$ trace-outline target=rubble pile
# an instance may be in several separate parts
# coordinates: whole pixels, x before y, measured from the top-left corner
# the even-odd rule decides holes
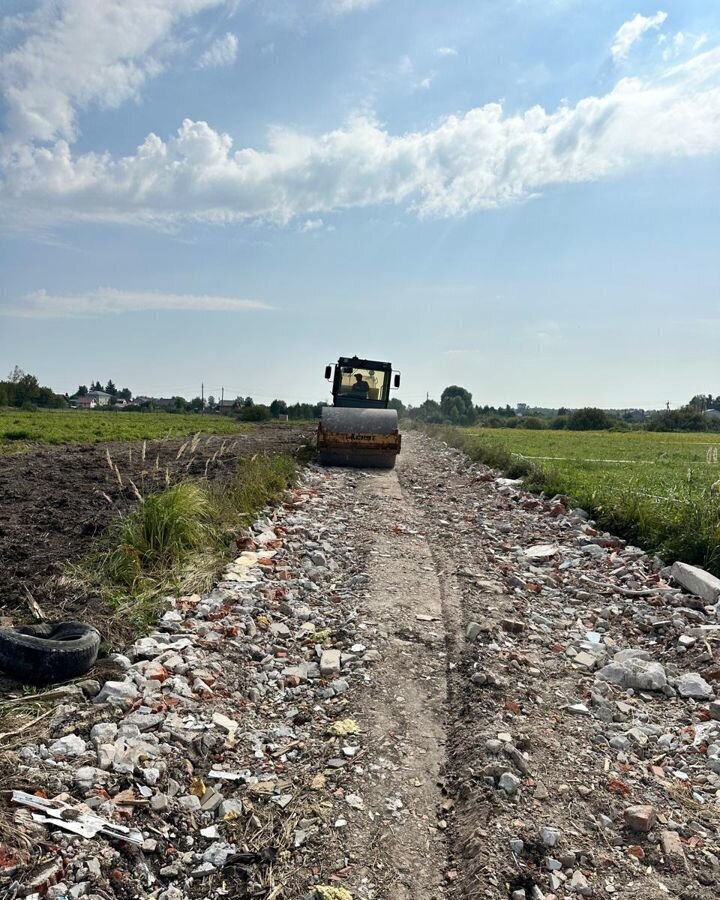
[[[657,559],[602,530],[564,497],[539,497],[440,443],[415,433],[407,435],[396,473],[308,469],[282,506],[267,512],[239,543],[239,554],[209,594],[171,598],[155,629],[113,658],[114,675],[100,667],[80,682],[55,688],[41,728],[2,755],[3,798],[0,802],[0,884],[6,897],[183,900],[217,897],[348,900],[509,898],[513,900],[571,900],[576,897],[711,900],[720,890],[720,582],[698,569]]]
[[[591,897],[716,897],[720,884],[720,580],[685,564],[671,566],[598,529],[585,511],[571,508],[566,497],[541,498],[524,491],[520,482],[495,476],[456,450],[416,436],[417,450],[401,473],[401,483],[418,498],[436,560],[458,586],[465,636],[451,684],[450,766],[456,803],[451,825],[451,879],[460,897],[510,897],[515,900]]]
[[[275,873],[299,868],[312,884],[315,847],[363,805],[342,789],[347,769],[363,744],[357,723],[345,713],[346,694],[352,685],[362,686],[377,655],[359,629],[355,607],[366,581],[346,513],[346,497],[358,475],[309,472],[284,505],[257,522],[242,542],[242,551],[209,594],[172,598],[153,632],[112,658],[118,673],[102,684],[92,678],[54,691],[61,699],[50,717],[47,739],[11,754],[13,802],[4,812],[21,838],[0,852],[0,876],[14,896],[59,898],[156,897],[160,900],[223,896],[277,896]],[[284,883],[282,896],[294,896],[290,883]]]

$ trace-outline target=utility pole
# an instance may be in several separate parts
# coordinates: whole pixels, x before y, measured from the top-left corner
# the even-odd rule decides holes
[[[204,383],[201,383],[201,415],[204,414]]]
[[[224,386],[222,386],[221,389],[221,407],[220,405],[221,413],[223,409],[224,393]]]

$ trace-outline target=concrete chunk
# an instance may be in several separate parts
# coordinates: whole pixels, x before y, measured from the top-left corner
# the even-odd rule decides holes
[[[711,685],[697,673],[686,673],[678,679],[677,690],[681,697],[703,700],[709,699],[713,694],[713,689]]]
[[[320,669],[321,675],[326,676],[337,674],[340,672],[341,664],[340,651],[335,649],[323,650],[320,660]]]
[[[541,561],[551,558],[556,555],[558,551],[558,546],[551,544],[541,544],[527,548],[524,552],[526,558],[535,561]]]
[[[107,681],[103,686],[100,692],[94,699],[93,703],[106,703],[127,709],[138,699],[139,693],[135,685],[128,681]]]
[[[720,579],[700,568],[681,562],[674,562],[671,571],[672,578],[687,591],[700,597],[708,604],[713,604],[720,600]]]

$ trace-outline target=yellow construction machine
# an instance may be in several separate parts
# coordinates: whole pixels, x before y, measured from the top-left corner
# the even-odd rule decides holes
[[[390,363],[363,359],[355,357],[340,357],[337,364],[325,367],[325,378],[332,382],[333,407],[324,407],[318,430],[317,442],[320,462],[325,465],[343,465],[361,467],[393,468],[401,446],[401,436],[398,429],[397,410],[388,408],[390,389],[400,387],[400,373],[393,370]]]

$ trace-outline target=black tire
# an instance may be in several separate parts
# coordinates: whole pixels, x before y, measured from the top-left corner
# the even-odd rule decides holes
[[[84,674],[89,670],[96,660],[101,640],[100,633],[91,626],[76,622],[59,622],[9,628],[0,628],[0,668],[9,676],[21,682],[42,684],[66,681]]]

